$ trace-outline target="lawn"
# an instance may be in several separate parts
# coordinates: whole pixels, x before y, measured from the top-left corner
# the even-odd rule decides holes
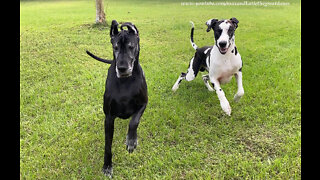
[[[95,1],[69,1],[20,1],[20,179],[104,179],[101,169],[103,164],[104,144],[104,116],[102,108],[105,79],[109,65],[93,60],[84,51],[89,50],[101,57],[112,58],[112,49],[109,36],[109,26],[114,18],[119,22],[133,22],[139,30],[141,40],[140,63],[145,72],[149,95],[149,102],[138,129],[138,147],[131,155],[126,151],[125,140],[129,120],[116,119],[113,146],[113,179],[301,179],[301,3],[291,1],[289,6],[182,6],[180,1],[104,1],[108,26],[94,26],[95,14]],[[194,51],[190,44],[190,20],[195,23],[194,40],[198,46],[214,45],[213,32],[206,33],[205,21],[212,18],[224,19],[234,17],[239,20],[239,26],[236,32],[236,44],[243,61],[243,83],[245,94],[239,102],[234,102],[233,97],[237,89],[235,79],[222,87],[232,108],[232,113],[230,117],[224,114],[215,93],[207,90],[201,78],[202,73],[192,82],[183,81],[176,93],[170,90],[181,72],[185,72]]]

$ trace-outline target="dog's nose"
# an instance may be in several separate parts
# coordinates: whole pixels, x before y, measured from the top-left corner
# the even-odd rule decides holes
[[[227,44],[227,42],[226,41],[223,41],[219,42],[220,49],[221,48],[225,48]]]
[[[116,68],[118,69],[118,71],[122,73],[124,73],[127,69],[127,67],[121,66]]]

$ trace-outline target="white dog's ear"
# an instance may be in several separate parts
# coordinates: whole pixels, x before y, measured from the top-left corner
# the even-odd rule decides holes
[[[119,33],[118,30],[118,22],[116,20],[112,20],[112,22],[110,30],[110,37],[112,38]]]
[[[208,32],[212,29],[213,29],[215,25],[218,21],[218,19],[211,19],[209,20],[205,23],[208,27],[206,31]]]
[[[234,17],[230,18],[230,19],[235,28],[235,30],[238,26],[239,21]]]

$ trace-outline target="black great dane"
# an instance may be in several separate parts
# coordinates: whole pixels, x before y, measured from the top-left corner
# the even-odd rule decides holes
[[[139,40],[139,32],[135,25],[129,22],[123,23],[120,28],[120,33],[118,30],[118,24],[116,20],[113,20],[110,31],[111,42],[113,47],[113,60],[108,60],[100,58],[87,51],[87,54],[100,61],[111,65],[108,71],[105,88],[103,109],[105,116],[105,148],[103,172],[106,176],[112,177],[112,154],[111,150],[114,130],[114,121],[116,117],[123,119],[127,119],[132,116],[132,119],[130,120],[128,132],[126,138],[126,147],[129,153],[133,152],[137,145],[137,130],[142,114],[143,114],[148,102],[147,86],[144,73],[139,63],[139,53],[140,49]],[[123,29],[125,26],[127,30]]]

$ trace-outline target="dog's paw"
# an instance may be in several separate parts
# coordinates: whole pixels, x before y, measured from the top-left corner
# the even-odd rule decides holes
[[[221,102],[220,104],[223,111],[229,116],[231,115],[231,108],[228,101],[223,101],[225,102]]]
[[[235,102],[238,102],[244,94],[244,92],[237,92],[239,93],[235,94],[234,99]]]
[[[136,149],[138,143],[137,142],[137,138],[133,139],[129,139],[127,135],[126,142],[126,148],[129,153],[131,153],[135,150],[133,149]]]
[[[113,170],[112,166],[106,166],[108,167],[103,166],[102,171],[104,175],[110,178],[112,178]]]
[[[175,92],[179,87],[180,86],[176,84],[172,87],[172,91]]]

